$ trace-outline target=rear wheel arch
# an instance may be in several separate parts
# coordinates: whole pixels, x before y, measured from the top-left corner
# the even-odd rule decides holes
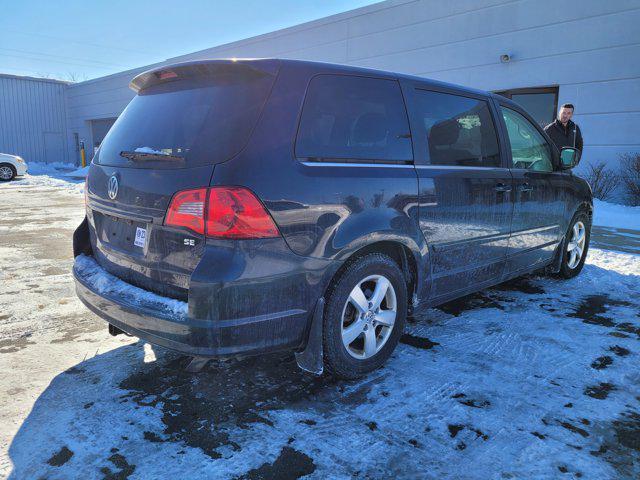
[[[410,309],[412,304],[412,298],[417,292],[417,288],[420,282],[419,273],[419,261],[417,256],[411,248],[403,242],[396,240],[383,240],[364,245],[348,254],[343,260],[342,264],[333,274],[327,285],[326,290],[328,291],[331,286],[349,267],[353,263],[359,259],[369,254],[378,253],[388,256],[396,263],[403,272],[407,286]]]

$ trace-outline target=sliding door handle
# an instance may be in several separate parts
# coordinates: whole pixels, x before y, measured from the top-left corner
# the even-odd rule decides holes
[[[525,182],[525,183],[519,185],[518,187],[518,191],[523,192],[529,192],[534,190],[534,187],[531,185]]]
[[[510,192],[512,189],[513,188],[509,185],[501,183],[498,183],[494,188],[495,191],[500,192]]]

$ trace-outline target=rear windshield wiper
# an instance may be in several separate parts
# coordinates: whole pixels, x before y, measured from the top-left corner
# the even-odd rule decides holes
[[[166,154],[162,153],[141,152],[131,151],[121,151],[119,156],[129,159],[133,161],[152,160],[171,161],[184,161],[184,156]]]

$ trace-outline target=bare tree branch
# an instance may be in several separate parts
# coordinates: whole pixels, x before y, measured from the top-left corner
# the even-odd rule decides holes
[[[638,206],[640,205],[640,153],[628,153],[620,155],[621,172],[620,174],[627,198],[631,205]]]
[[[584,177],[591,187],[594,197],[602,200],[606,200],[610,199],[619,182],[619,178],[617,174],[608,168],[606,162],[600,162],[596,164],[590,164]]]

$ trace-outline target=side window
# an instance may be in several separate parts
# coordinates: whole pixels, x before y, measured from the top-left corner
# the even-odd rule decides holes
[[[532,124],[523,116],[519,113],[506,107],[501,107],[503,116],[506,126],[511,147],[513,168],[526,169],[537,171],[549,172],[553,171],[553,166],[550,146],[544,138]]]
[[[399,84],[392,80],[340,75],[318,75],[311,80],[305,100],[296,141],[295,150],[297,157],[325,159],[350,159],[370,161],[412,162],[413,156],[409,125]]]
[[[416,102],[415,109],[419,126],[424,129],[419,133],[427,138],[429,163],[433,165],[464,166],[475,167],[500,167],[501,163],[496,132],[489,107],[486,101],[451,94],[422,90],[416,90]]]

